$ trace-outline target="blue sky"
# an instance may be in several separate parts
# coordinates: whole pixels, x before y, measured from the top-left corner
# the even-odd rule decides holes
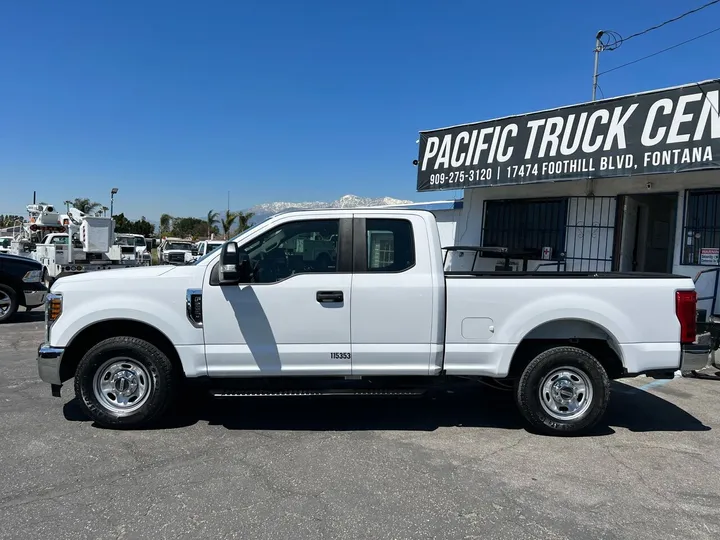
[[[229,189],[234,210],[277,200],[330,200],[347,193],[434,201],[457,193],[416,194],[414,165],[417,131],[586,101],[590,98],[594,34],[601,28],[629,35],[705,2],[701,0],[609,0],[583,3],[576,0],[482,2],[477,0],[340,2],[331,0],[281,1],[211,1],[159,0],[116,2],[85,0],[5,2],[0,19],[0,213],[22,212],[36,190],[40,199],[60,205],[68,198],[87,197],[109,204],[109,189],[119,187],[114,206],[128,216],[155,219],[163,212],[179,215],[204,215],[210,208],[225,209]],[[607,97],[717,77],[720,32],[599,79],[602,90]],[[719,4],[601,55],[601,71],[718,27]]]

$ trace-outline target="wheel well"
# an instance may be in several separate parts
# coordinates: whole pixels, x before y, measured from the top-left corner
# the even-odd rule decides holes
[[[160,349],[170,360],[180,375],[184,373],[178,353],[171,341],[165,334],[153,326],[137,321],[120,319],[102,321],[87,327],[74,337],[64,351],[60,374],[62,382],[73,377],[80,361],[87,351],[99,342],[112,337],[127,336],[139,338],[151,343]]]
[[[562,346],[574,346],[584,350],[591,354],[603,365],[610,379],[616,379],[621,377],[626,373],[621,356],[621,350],[617,341],[612,335],[603,328],[591,322],[579,320],[558,320],[541,325],[528,333],[518,345],[511,361],[509,377],[513,378],[519,377],[526,366],[540,353],[551,348]]]

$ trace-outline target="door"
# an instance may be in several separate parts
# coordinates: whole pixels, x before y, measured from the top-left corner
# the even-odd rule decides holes
[[[622,209],[623,213],[623,221],[620,248],[620,257],[619,270],[622,272],[629,272],[633,271],[635,266],[636,246],[638,229],[639,207],[638,202],[633,198],[629,196],[624,196]]]
[[[430,242],[424,220],[419,216],[410,216],[401,218],[379,219],[358,217],[354,224],[352,301],[351,311],[352,327],[352,375],[428,375],[434,362],[432,354],[432,329],[434,309],[439,309],[434,305],[432,268],[429,251]]]
[[[208,374],[214,376],[350,375],[351,371],[350,351],[351,265],[352,219],[317,218],[309,219],[292,219],[245,241],[239,248],[248,255],[253,271],[251,283],[228,286],[212,285],[211,278],[217,267],[208,269],[203,290],[203,318]],[[316,250],[317,242],[322,242],[323,250]]]

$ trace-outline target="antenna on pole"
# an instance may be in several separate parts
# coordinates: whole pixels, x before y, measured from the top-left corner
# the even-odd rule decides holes
[[[229,213],[230,207],[230,191],[228,191],[227,206],[227,210]]]

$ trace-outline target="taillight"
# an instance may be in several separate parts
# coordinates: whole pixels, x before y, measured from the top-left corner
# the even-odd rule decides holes
[[[697,296],[695,291],[676,291],[676,315],[680,323],[681,328],[680,337],[681,344],[688,344],[693,343],[696,339],[696,316]]]

